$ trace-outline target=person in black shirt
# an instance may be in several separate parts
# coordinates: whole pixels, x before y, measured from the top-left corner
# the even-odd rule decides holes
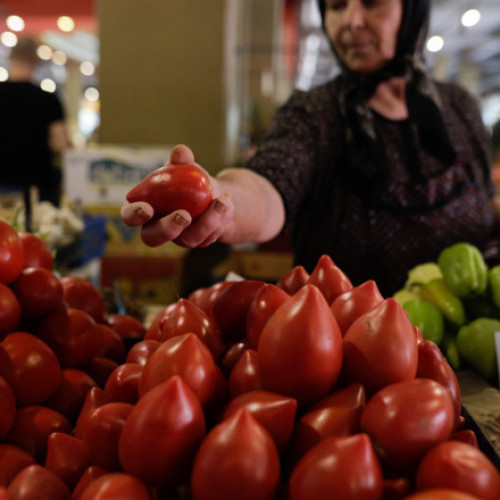
[[[38,187],[39,201],[48,201],[59,207],[62,176],[58,157],[69,144],[64,112],[61,102],[55,94],[46,92],[32,82],[33,76],[39,62],[37,55],[37,44],[32,38],[21,38],[10,54],[9,80],[0,83],[0,106],[2,118],[0,122],[0,186],[20,188],[26,191],[32,186]]]

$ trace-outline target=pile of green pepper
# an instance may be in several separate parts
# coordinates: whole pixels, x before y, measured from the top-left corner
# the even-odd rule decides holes
[[[407,312],[411,322],[421,330],[424,339],[432,341],[439,345],[452,367],[456,370],[469,366],[490,382],[496,384],[498,380],[498,368],[494,337],[496,332],[500,330],[500,264],[489,269],[478,247],[462,242],[446,247],[440,254],[436,262],[423,263],[409,271],[405,287],[394,295]]]

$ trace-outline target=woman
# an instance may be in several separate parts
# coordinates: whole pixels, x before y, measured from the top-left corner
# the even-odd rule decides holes
[[[488,139],[476,102],[462,89],[454,85],[432,82],[423,66],[422,53],[429,15],[429,0],[319,0],[324,29],[342,69],[340,77],[307,92],[296,91],[279,110],[263,143],[245,169],[225,169],[212,179],[215,199],[207,211],[193,223],[187,212],[179,211],[151,223],[152,208],[145,203],[124,204],[121,215],[127,224],[143,225],[142,234],[145,243],[153,246],[171,240],[188,247],[206,246],[217,240],[229,243],[268,241],[287,227],[291,228],[295,263],[304,265],[310,272],[322,254],[327,253],[356,285],[373,278],[385,296],[392,294],[404,284],[408,270],[419,263],[436,259],[441,249],[457,241],[468,241],[482,247],[489,237],[493,221]],[[172,151],[171,163],[189,163],[194,161],[193,153],[183,145]]]

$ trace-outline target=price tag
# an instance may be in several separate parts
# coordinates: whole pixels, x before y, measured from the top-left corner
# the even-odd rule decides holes
[[[500,379],[500,331],[498,331],[494,333],[495,346],[497,363],[497,367],[499,376],[499,381]]]

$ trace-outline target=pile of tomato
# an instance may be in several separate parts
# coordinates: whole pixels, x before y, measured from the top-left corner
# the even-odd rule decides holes
[[[457,377],[435,343],[423,339],[397,300],[382,297],[373,280],[355,287],[328,256],[321,257],[311,275],[298,265],[274,284],[257,280],[223,281],[201,289],[162,308],[147,329],[133,316],[107,313],[100,289],[82,278],[56,276],[48,247],[34,235],[16,232],[10,225],[0,222],[0,499],[18,500],[40,498],[86,500],[209,500],[416,499],[463,500],[500,498],[500,472],[479,448],[476,434],[465,426]]]

